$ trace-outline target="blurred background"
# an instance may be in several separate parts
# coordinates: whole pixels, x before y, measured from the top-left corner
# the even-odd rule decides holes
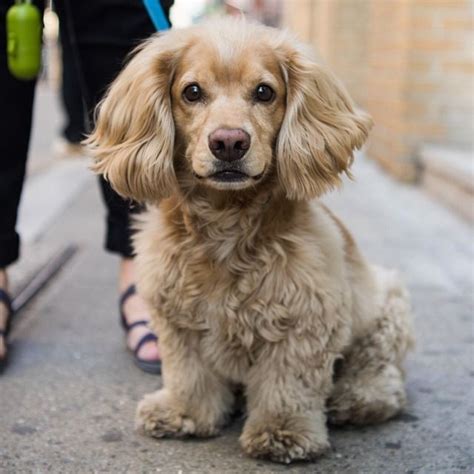
[[[180,28],[214,14],[242,14],[269,25],[291,29],[302,41],[311,43],[320,56],[343,81],[358,105],[371,113],[376,124],[367,147],[367,156],[377,162],[388,173],[397,179],[419,186],[468,221],[474,221],[474,167],[472,157],[474,134],[473,120],[474,116],[474,1],[468,0],[176,0],[171,15],[173,26]],[[59,94],[61,80],[61,55],[58,40],[60,30],[56,15],[49,9],[45,16],[45,63],[42,89],[46,83],[48,101]],[[54,150],[60,154],[74,154],[75,150],[55,139]],[[32,155],[39,152],[33,141]],[[50,124],[58,127],[57,120]]]

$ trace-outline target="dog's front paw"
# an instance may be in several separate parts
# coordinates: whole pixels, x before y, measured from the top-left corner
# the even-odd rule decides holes
[[[137,408],[135,425],[137,430],[143,433],[156,438],[171,437],[201,436],[204,437],[213,436],[217,434],[219,430],[217,425],[213,423],[204,421],[197,421],[197,418],[189,414],[186,407],[178,403],[173,401],[173,397],[164,389],[145,396],[139,403]]]
[[[157,438],[168,437],[182,437],[191,435],[195,433],[195,424],[192,419],[188,418],[170,403],[168,394],[164,389],[160,391],[146,395],[138,404],[136,415],[136,428],[143,433]]]
[[[266,458],[276,462],[287,463],[304,460],[306,461],[313,460],[318,457],[329,448],[326,428],[323,426],[320,431],[315,431],[303,426],[299,422],[293,423],[282,423],[278,426],[259,426],[246,427],[240,438],[241,445],[245,453],[252,457],[261,458]]]

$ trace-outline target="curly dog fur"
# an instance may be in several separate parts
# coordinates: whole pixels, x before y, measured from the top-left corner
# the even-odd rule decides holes
[[[95,131],[88,140],[95,156],[95,171],[104,174],[121,195],[148,203],[148,210],[141,219],[135,241],[139,290],[151,307],[154,327],[159,334],[163,361],[163,389],[146,396],[138,405],[137,426],[151,436],[215,436],[231,415],[236,384],[244,386],[247,403],[247,417],[240,441],[246,454],[282,462],[314,459],[328,448],[327,418],[334,423],[370,423],[383,421],[398,413],[406,401],[402,363],[411,342],[411,320],[408,294],[394,273],[367,264],[345,226],[317,200],[311,200],[340,184],[341,173],[349,173],[354,150],[364,144],[372,124],[370,117],[357,111],[343,86],[287,33],[239,20],[221,20],[156,36],[144,43],[112,85],[100,107]],[[211,134],[216,130],[244,130],[250,141],[243,157],[236,162],[221,162],[210,148]],[[239,180],[229,180],[216,177],[221,170],[238,172]],[[194,95],[189,100],[186,91],[191,84]]]

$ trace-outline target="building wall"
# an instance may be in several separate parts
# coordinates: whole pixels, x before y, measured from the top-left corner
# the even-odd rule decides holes
[[[311,42],[330,66],[346,85],[356,102],[371,113],[376,123],[369,143],[368,154],[395,175],[404,180],[416,180],[419,171],[418,156],[420,148],[427,143],[436,144],[456,149],[471,150],[474,144],[473,118],[474,54],[473,16],[474,0],[285,0],[284,24],[297,33],[303,40]]]
[[[368,27],[370,18],[370,3],[366,1],[335,0],[331,2],[322,2],[322,4],[331,5],[331,41],[327,41],[328,61],[340,77],[344,79],[346,85],[351,92],[354,99],[361,104],[366,104],[368,93],[368,57],[369,51],[367,45],[369,31]]]
[[[285,0],[283,7],[283,22],[284,26],[288,26],[302,41],[309,42],[313,42],[312,39],[319,39],[316,35],[316,31],[314,23],[314,17],[313,12],[315,3],[311,0],[293,0],[291,1]]]
[[[416,168],[413,156],[413,148],[412,135],[408,118],[410,114],[407,93],[409,89],[409,59],[411,44],[411,20],[410,16],[411,2],[407,0],[399,0],[394,8],[394,2],[376,1],[370,3],[370,20],[368,26],[368,69],[367,84],[370,91],[365,102],[361,104],[369,110],[373,117],[376,125],[369,140],[368,154],[379,162],[392,173],[405,180],[413,180],[416,175]]]
[[[415,87],[409,87],[407,91],[407,99],[417,110],[426,127],[419,132],[435,143],[468,149],[474,145],[474,137],[472,126],[474,107],[474,31],[473,26],[474,2],[467,0],[425,1],[414,2],[412,10],[412,45],[410,57],[409,80]]]

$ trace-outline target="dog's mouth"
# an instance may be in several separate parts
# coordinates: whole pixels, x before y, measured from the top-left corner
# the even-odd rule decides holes
[[[202,176],[194,173],[195,177],[199,179],[208,179],[214,182],[219,183],[239,183],[244,182],[248,180],[252,180],[257,181],[264,175],[264,171],[263,171],[257,175],[252,176],[240,170],[230,169],[228,170],[221,170],[207,176]]]
[[[214,173],[208,177],[214,181],[223,182],[238,182],[245,181],[249,179],[255,179],[255,177],[252,177],[245,173],[241,171],[235,170],[224,170]]]

